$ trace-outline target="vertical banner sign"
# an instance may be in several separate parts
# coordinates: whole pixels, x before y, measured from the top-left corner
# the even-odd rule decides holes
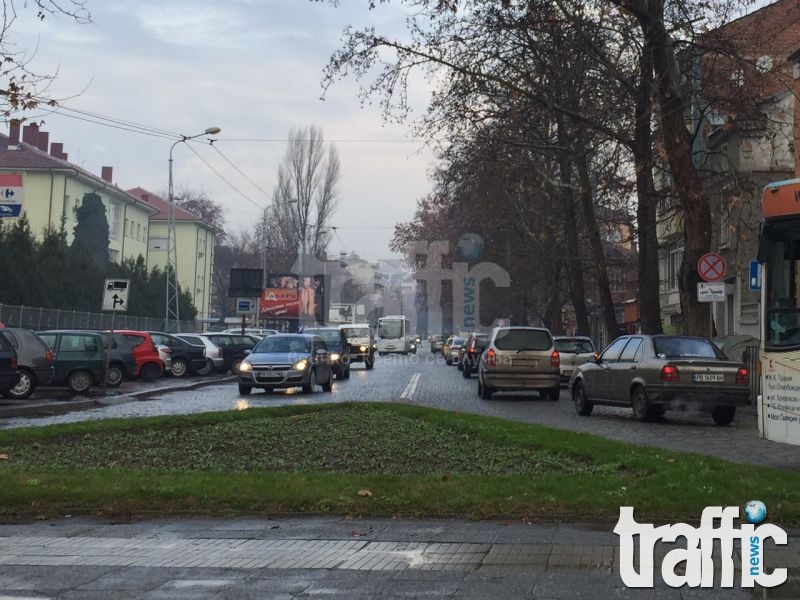
[[[9,173],[0,173],[0,218],[10,218],[19,217],[22,209],[23,191],[23,182],[21,174]]]

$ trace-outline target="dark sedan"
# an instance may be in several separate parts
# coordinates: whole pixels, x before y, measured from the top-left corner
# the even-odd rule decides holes
[[[239,365],[238,378],[239,394],[249,395],[254,387],[261,388],[269,393],[276,388],[302,387],[304,393],[312,393],[318,383],[326,393],[332,390],[333,371],[331,365],[330,353],[324,340],[320,336],[301,334],[276,334],[262,339]]]
[[[578,415],[589,415],[595,405],[631,406],[636,419],[643,421],[659,419],[668,410],[691,408],[709,410],[715,423],[719,425],[727,425],[734,419],[736,407],[749,404],[749,372],[742,362],[731,360],[706,338],[668,335],[631,335],[620,337],[610,344],[597,359],[581,365],[574,371],[570,381],[571,392]]]

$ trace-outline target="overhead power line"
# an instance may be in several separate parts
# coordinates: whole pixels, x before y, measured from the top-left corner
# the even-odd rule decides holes
[[[264,206],[260,205],[248,196],[242,192],[207,161],[190,145],[186,144],[187,147],[215,174],[235,192],[260,210],[264,210]],[[209,142],[213,146],[213,140]]]

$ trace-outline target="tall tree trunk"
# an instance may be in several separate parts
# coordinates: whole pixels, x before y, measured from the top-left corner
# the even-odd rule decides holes
[[[647,46],[642,53],[640,76],[635,105],[635,125],[632,149],[635,165],[637,185],[638,265],[638,304],[642,333],[655,334],[662,333],[661,311],[659,289],[660,285],[658,259],[658,245],[656,225],[656,214],[657,196],[653,180],[652,139],[651,118],[652,100],[651,96],[653,79],[652,66],[652,56]]]
[[[561,187],[560,191],[565,217],[565,227],[566,249],[570,282],[571,301],[575,312],[576,324],[576,335],[589,335],[590,328],[586,303],[586,295],[583,277],[583,270],[580,258],[580,247],[577,230],[577,219],[572,182],[572,169],[573,163],[568,142],[566,128],[563,115],[559,113],[556,116],[557,121],[559,145],[559,170]]]
[[[619,336],[619,330],[610,289],[607,266],[596,216],[585,144],[584,140],[585,132],[578,131],[576,137],[576,163],[579,186],[579,198],[587,234],[595,261],[598,292],[603,313],[605,327],[609,342]]]
[[[684,252],[681,266],[679,291],[682,316],[682,332],[686,334],[708,336],[710,324],[708,308],[697,300],[697,284],[700,280],[696,266],[701,256],[710,250],[711,230],[711,214],[708,197],[702,190],[700,176],[692,160],[691,136],[687,129],[685,119],[688,114],[688,101],[682,90],[672,41],[664,25],[664,0],[650,0],[646,2],[629,2],[628,7],[635,6],[635,13],[639,19],[646,41],[652,53],[660,112],[662,137],[677,195],[683,213],[684,225]]]

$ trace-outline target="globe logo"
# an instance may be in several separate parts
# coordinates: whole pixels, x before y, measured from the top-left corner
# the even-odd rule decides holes
[[[478,259],[482,254],[484,247],[484,242],[481,236],[475,233],[468,233],[461,234],[456,244],[456,251],[460,258],[466,261],[473,261]]]
[[[767,510],[765,504],[758,500],[754,500],[747,503],[744,508],[745,517],[748,522],[752,524],[758,524],[764,521],[767,514]]]

